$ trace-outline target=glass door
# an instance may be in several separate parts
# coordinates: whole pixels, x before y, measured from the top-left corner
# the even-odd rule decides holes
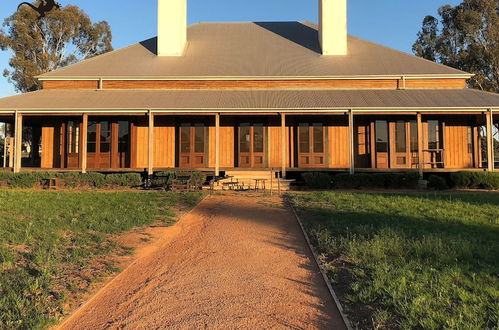
[[[88,168],[99,169],[104,169],[111,168],[111,123],[108,121],[89,121],[88,126],[87,156],[87,164]]]
[[[389,141],[388,122],[384,120],[376,120],[375,123],[375,156],[376,168],[389,168]]]
[[[324,126],[320,123],[308,124],[310,123],[300,123],[298,129],[298,159],[299,167],[304,168],[321,168],[325,167],[325,133]]]
[[[265,167],[265,132],[263,124],[255,124],[251,125],[248,123],[241,123],[239,129],[239,166],[246,168],[261,168]]]
[[[206,167],[205,137],[206,133],[205,126],[204,124],[191,124],[187,123],[181,125],[180,130],[180,167],[193,168],[202,168]]]
[[[80,122],[76,121],[68,121],[66,124],[65,147],[66,155],[66,159],[65,168],[72,169],[76,169],[80,167],[80,160],[79,156],[80,152]]]

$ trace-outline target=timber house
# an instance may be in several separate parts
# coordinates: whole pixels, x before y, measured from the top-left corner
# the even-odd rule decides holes
[[[319,25],[296,22],[201,23],[187,26],[187,0],[158,0],[158,36],[36,77],[42,82],[43,90],[0,99],[0,122],[9,123],[3,167],[15,171],[147,171],[150,175],[156,171],[195,169],[214,173],[273,168],[284,174],[307,171],[367,172],[382,171],[417,171],[421,172],[469,170],[494,171],[494,140],[498,119],[494,112],[499,106],[499,95],[467,88],[467,81],[473,75],[358,38],[347,35],[347,0],[319,0]],[[31,127],[29,136],[22,136],[24,127]]]

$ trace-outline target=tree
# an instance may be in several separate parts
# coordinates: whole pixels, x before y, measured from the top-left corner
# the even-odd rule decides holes
[[[475,74],[469,82],[470,87],[496,92],[499,92],[499,0],[465,0],[459,5],[455,6],[445,5],[438,10],[440,20],[432,16],[425,17],[422,29],[418,34],[418,38],[413,47],[414,53],[421,57]]]
[[[35,76],[45,73],[112,50],[111,42],[112,36],[109,24],[105,21],[93,23],[87,14],[77,7],[70,5],[47,13],[45,17],[39,17],[38,13],[27,6],[23,6],[11,16],[5,19],[3,27],[0,31],[0,49],[11,51],[12,55],[9,61],[10,70],[5,70],[4,74],[20,93],[37,90],[41,87]]]

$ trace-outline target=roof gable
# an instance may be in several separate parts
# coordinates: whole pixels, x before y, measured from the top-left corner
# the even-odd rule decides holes
[[[40,76],[41,79],[73,78],[158,79],[256,78],[296,78],[370,76],[427,76],[470,75],[464,72],[349,35],[349,54],[345,56],[321,56],[318,38],[317,27],[311,23],[289,22],[278,22],[250,23],[199,23],[188,27],[188,42],[184,56],[176,57],[156,57],[156,38],[152,38],[119,50],[114,51]]]

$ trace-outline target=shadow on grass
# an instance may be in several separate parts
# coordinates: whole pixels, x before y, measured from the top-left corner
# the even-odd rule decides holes
[[[323,256],[324,265],[339,291],[339,295],[346,304],[350,315],[361,328],[374,326],[412,328],[468,327],[487,328],[497,326],[498,318],[496,313],[498,295],[497,291],[499,268],[499,194],[414,194],[334,193],[330,192],[291,196],[292,201],[300,209],[308,232],[319,253]]]

